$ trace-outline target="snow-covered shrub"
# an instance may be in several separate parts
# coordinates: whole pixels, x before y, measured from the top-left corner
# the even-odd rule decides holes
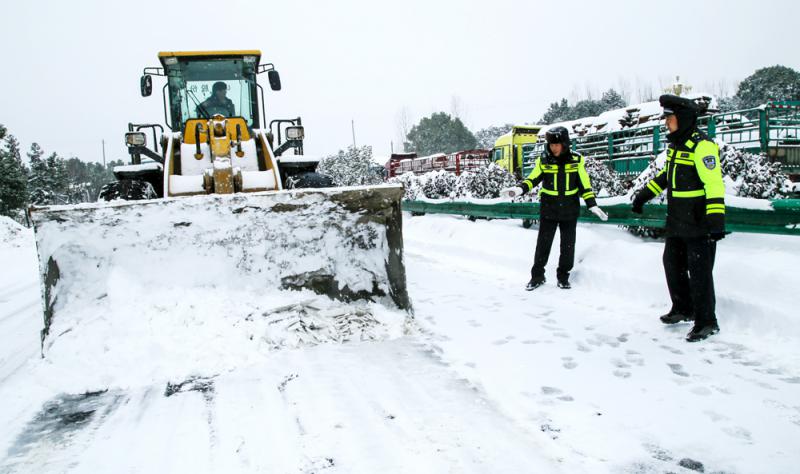
[[[597,160],[589,157],[585,159],[585,167],[590,177],[593,190],[598,197],[618,196],[626,193],[627,188],[623,180],[611,169],[607,165],[605,161]]]
[[[480,168],[472,172],[463,173],[459,178],[455,193],[459,196],[469,197],[478,199],[497,198],[501,190],[507,187],[514,186],[516,182],[515,178],[507,171],[494,163],[490,163],[487,167]]]
[[[388,180],[389,183],[401,183],[404,187],[404,193],[403,200],[415,200],[422,195],[419,177],[412,172],[408,172],[401,175],[393,177]]]
[[[322,159],[317,168],[318,172],[331,178],[337,186],[348,186],[380,184],[383,180],[382,167],[372,160],[372,146],[366,146],[355,148],[351,146],[346,150],[340,150],[337,154],[328,156]]]
[[[784,188],[788,179],[787,175],[781,171],[780,163],[771,163],[765,154],[756,154],[748,153],[720,141],[720,156],[723,175],[726,179],[726,193],[744,197],[771,199],[785,197]]]
[[[421,190],[425,197],[432,199],[450,198],[456,196],[456,185],[458,180],[455,174],[444,170],[439,170],[426,173],[421,178]]]

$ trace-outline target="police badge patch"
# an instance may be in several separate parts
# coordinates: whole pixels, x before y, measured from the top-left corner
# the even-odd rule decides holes
[[[703,162],[705,165],[707,169],[712,170],[715,168],[716,164],[716,157],[712,155],[710,155],[703,158]]]

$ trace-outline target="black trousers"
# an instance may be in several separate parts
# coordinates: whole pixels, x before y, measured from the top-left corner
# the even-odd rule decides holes
[[[574,259],[577,218],[576,219],[564,220],[541,219],[540,222],[534,260],[534,264],[531,270],[532,279],[540,279],[544,278],[545,272],[545,267],[548,261],[556,229],[560,228],[560,248],[559,263],[557,271],[557,277],[559,281],[565,281],[569,279],[569,275],[574,265]]]
[[[707,237],[686,238],[682,237],[668,237],[664,246],[663,262],[667,283],[672,303],[672,311],[679,312],[683,314],[695,314],[695,324],[700,327],[710,324],[716,324],[715,305],[715,293],[712,273],[715,259],[716,243]]]

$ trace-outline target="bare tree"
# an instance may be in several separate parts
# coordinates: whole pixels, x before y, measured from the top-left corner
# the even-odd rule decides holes
[[[454,118],[458,118],[463,120],[463,107],[462,102],[459,96],[453,95],[451,98],[450,111],[450,115]]]
[[[409,139],[407,137],[412,125],[411,115],[408,106],[404,105],[396,112],[395,119],[398,148],[399,151],[405,151],[404,143]]]
[[[618,79],[617,84],[618,92],[627,104],[630,104],[632,99],[631,95],[631,84],[629,80],[621,76]]]
[[[640,103],[647,102],[655,100],[655,95],[653,86],[650,82],[643,80],[637,76],[636,81],[636,85],[637,101]]]

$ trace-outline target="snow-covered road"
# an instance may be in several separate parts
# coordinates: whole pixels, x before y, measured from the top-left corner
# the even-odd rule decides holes
[[[800,430],[800,319],[795,308],[800,262],[797,238],[734,234],[720,244],[715,274],[721,335],[693,346],[682,340],[689,326],[666,327],[656,320],[669,306],[660,261],[662,243],[641,241],[612,226],[580,225],[572,291],[559,290],[552,284],[554,268],[548,268],[549,284],[533,293],[524,292],[537,231],[522,229],[517,221],[477,221],[445,216],[403,217],[409,289],[419,329],[398,339],[271,351],[237,366],[182,379],[151,377],[150,383],[124,383],[97,367],[74,367],[79,358],[39,359],[39,331],[41,327],[35,254],[29,233],[0,240],[0,427],[0,473],[51,472],[683,472],[701,462],[706,472],[796,472],[800,457],[797,441]],[[130,366],[162,366],[164,361],[143,359],[140,353]]]

